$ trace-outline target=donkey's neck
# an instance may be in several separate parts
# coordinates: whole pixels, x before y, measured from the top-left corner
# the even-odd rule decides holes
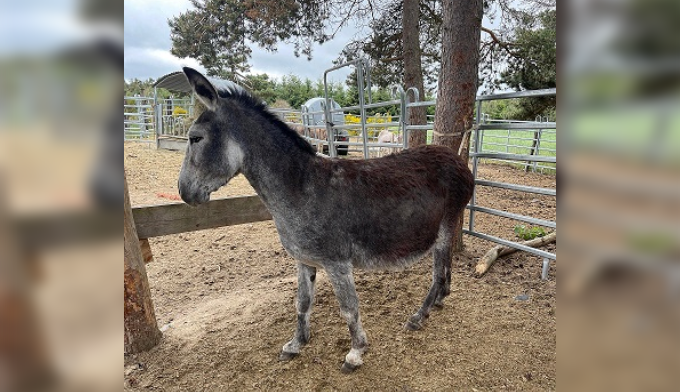
[[[245,136],[239,146],[243,154],[242,172],[270,210],[285,208],[302,200],[309,189],[308,183],[310,171],[315,165],[317,158],[314,153],[300,144],[299,136],[295,134],[283,124],[271,122],[269,118],[254,116],[247,124],[247,129],[244,130]]]

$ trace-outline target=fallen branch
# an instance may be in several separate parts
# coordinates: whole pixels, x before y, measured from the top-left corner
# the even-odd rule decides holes
[[[495,262],[499,258],[516,252],[518,249],[503,246],[499,245],[489,250],[478,263],[475,269],[478,276],[479,277],[483,276]],[[551,243],[556,242],[556,231],[547,235],[523,242],[520,244],[532,247],[537,247]]]

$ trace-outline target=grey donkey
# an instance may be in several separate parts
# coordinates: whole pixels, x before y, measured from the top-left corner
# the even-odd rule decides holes
[[[311,145],[269,111],[262,101],[237,86],[219,86],[192,68],[183,69],[196,95],[208,108],[196,120],[188,132],[189,141],[178,184],[181,197],[187,204],[196,205],[209,201],[210,194],[226,184],[236,175],[243,173],[272,215],[283,247],[298,263],[297,326],[293,338],[284,345],[279,358],[285,361],[297,356],[310,339],[310,315],[314,300],[314,288],[317,269],[325,269],[351,334],[351,348],[342,365],[342,372],[351,372],[363,364],[362,357],[369,345],[362,325],[353,275],[354,268],[375,269],[393,269],[408,266],[431,250],[434,256],[432,284],[420,308],[406,321],[405,328],[412,330],[421,329],[432,308],[442,306],[444,298],[450,294],[453,231],[473,192],[474,179],[466,163],[453,151],[443,146],[428,146],[413,148],[377,159],[362,160],[328,159],[317,155]]]

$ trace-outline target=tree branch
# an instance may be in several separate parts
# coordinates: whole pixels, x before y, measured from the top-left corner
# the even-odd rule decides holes
[[[496,34],[491,30],[490,29],[483,26],[482,25],[481,30],[489,35],[494,42],[495,43],[504,49],[510,54],[511,54],[509,47],[514,45],[511,43],[505,42],[500,40]]]
[[[489,250],[478,263],[476,267],[476,273],[478,277],[480,277],[485,274],[498,258],[515,252],[518,250],[500,245]],[[536,247],[556,242],[556,238],[557,232],[553,232],[545,236],[536,238],[522,243],[524,245],[532,247]]]

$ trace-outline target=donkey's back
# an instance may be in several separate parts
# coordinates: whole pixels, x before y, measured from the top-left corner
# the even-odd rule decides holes
[[[288,244],[297,258],[321,265],[328,261],[350,261],[355,267],[382,268],[402,267],[427,252],[444,233],[451,230],[471,196],[474,183],[472,175],[464,161],[450,149],[442,146],[425,146],[406,150],[383,158],[359,161],[318,159],[314,168],[310,168],[309,179],[314,185],[307,199],[300,202],[306,207],[301,213],[304,224],[297,227],[283,227],[280,234],[285,247]]]

